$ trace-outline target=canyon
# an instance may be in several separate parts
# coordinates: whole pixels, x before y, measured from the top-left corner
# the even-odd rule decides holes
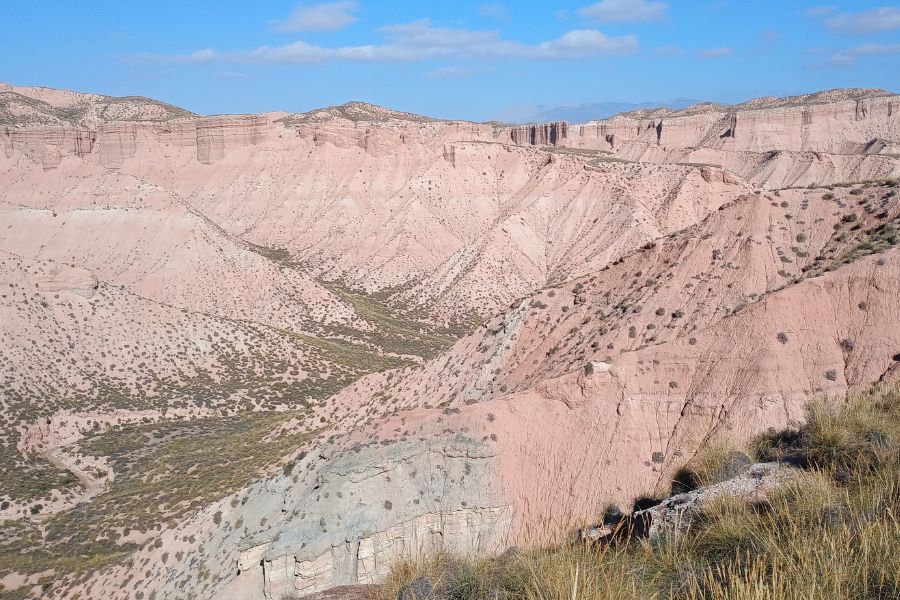
[[[850,89],[724,105],[640,110],[585,124],[503,124],[439,120],[357,102],[303,113],[203,116],[157,101],[0,84],[0,423],[5,433],[0,450],[0,592],[23,598],[272,599],[382,581],[395,559],[442,550],[498,554],[513,546],[558,540],[611,503],[628,508],[636,498],[668,493],[675,471],[717,438],[741,439],[802,424],[809,398],[835,399],[900,374],[900,113],[900,96],[878,89]]]

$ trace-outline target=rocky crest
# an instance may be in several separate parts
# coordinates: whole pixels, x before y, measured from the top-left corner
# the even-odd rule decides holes
[[[225,157],[226,146],[255,145],[268,137],[285,135],[284,127],[295,131],[301,138],[345,148],[356,145],[372,153],[392,153],[398,146],[420,140],[422,130],[431,130],[447,141],[506,141],[521,145],[561,147],[602,152],[621,160],[662,163],[709,163],[721,165],[755,183],[771,188],[887,176],[898,170],[898,160],[890,141],[898,139],[900,98],[882,90],[839,90],[782,99],[760,99],[733,106],[705,104],[682,110],[637,111],[575,127],[564,122],[517,126],[494,126],[436,120],[358,102],[271,120],[261,116],[199,118],[177,108],[141,98],[112,98],[9,86],[0,95],[0,122],[7,125],[2,134],[3,150],[8,158],[17,149],[53,170],[65,156],[85,157],[99,144],[103,166],[116,170],[122,161],[133,156],[136,143],[196,147],[196,159],[206,165]]]
[[[143,97],[114,97],[37,87],[23,87],[0,83],[0,126],[23,127],[42,127],[47,126],[62,127],[95,128],[107,123],[118,122],[162,122],[176,119],[196,117],[193,113],[166,103]]]
[[[838,90],[783,99],[760,99],[733,106],[701,105],[678,111],[663,110],[639,111],[568,128],[563,124],[537,125],[510,131],[514,144],[555,145],[608,152],[625,160],[659,162],[698,162],[719,164],[760,185],[772,188],[886,176],[898,169],[895,156],[879,151],[881,140],[896,140],[900,135],[900,122],[895,116],[900,103],[900,97],[881,90]]]

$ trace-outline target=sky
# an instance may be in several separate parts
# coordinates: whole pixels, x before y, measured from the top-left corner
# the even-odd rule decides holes
[[[900,92],[900,3],[858,0],[607,0],[435,1],[339,0],[323,3],[276,0],[157,0],[148,3],[117,0],[4,0],[5,23],[0,41],[0,82],[45,86],[114,95],[146,95],[203,114],[241,113],[280,110],[296,112],[358,100],[441,118],[524,120],[539,108],[603,102],[655,102],[686,98],[732,103],[760,96],[797,94],[839,87],[878,87]]]

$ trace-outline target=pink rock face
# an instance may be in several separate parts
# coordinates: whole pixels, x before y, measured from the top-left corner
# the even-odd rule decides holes
[[[264,116],[233,116],[160,123],[106,123],[97,130],[18,128],[4,132],[5,169],[14,185],[2,197],[37,208],[99,211],[97,197],[107,198],[108,210],[125,206],[142,211],[152,210],[145,202],[164,202],[208,219],[228,233],[262,246],[285,248],[316,276],[342,280],[368,291],[407,286],[398,300],[440,313],[443,319],[460,318],[472,312],[485,316],[538,287],[591,271],[651,240],[689,225],[750,188],[716,167],[611,163],[595,166],[579,157],[500,144],[505,134],[485,125],[392,119],[368,122],[289,117],[274,123]],[[59,192],[40,200],[40,189],[55,189]],[[124,236],[128,226],[121,222],[116,227]]]
[[[702,105],[682,111],[643,111],[584,125],[501,126],[436,120],[357,103],[307,113],[198,117],[156,101],[7,86],[0,93],[0,354],[4,422],[20,453],[36,453],[76,474],[86,494],[53,504],[59,512],[101,493],[110,480],[93,478],[81,465],[105,465],[105,459],[66,453],[90,427],[217,414],[235,409],[274,410],[310,404],[308,416],[326,432],[311,442],[288,476],[276,462],[260,466],[257,483],[158,530],[132,533],[142,543],[130,562],[91,575],[86,584],[53,588],[55,596],[129,597],[121,581],[142,581],[146,597],[256,598],[378,580],[400,552],[442,541],[453,548],[495,550],[509,544],[552,539],[611,501],[626,507],[637,496],[668,491],[671,474],[712,438],[740,439],[800,422],[810,398],[837,397],[900,373],[900,249],[900,203],[895,182],[804,188],[899,174],[897,97],[877,90],[843,90],[787,99],[762,99],[731,107]],[[285,422],[272,436],[312,427],[299,419]],[[221,517],[242,527],[211,527]]]
[[[679,111],[662,109],[622,114],[609,119],[566,128],[559,127],[557,136],[542,126],[513,130],[512,141],[522,144],[561,146],[599,151],[631,161],[710,163],[720,165],[765,188],[775,188],[895,176],[900,168],[896,156],[885,150],[886,141],[900,138],[900,122],[896,117],[900,101],[898,96],[876,90],[837,90],[784,99],[760,99],[734,106],[702,105]]]
[[[485,324],[445,354],[399,380],[376,374],[361,379],[332,400],[347,407],[337,412],[352,420],[367,398],[389,398],[391,412],[422,405],[455,407],[462,411],[450,429],[476,427],[497,437],[499,479],[504,482],[521,519],[514,524],[520,535],[533,534],[543,519],[551,518],[554,532],[568,518],[577,523],[606,501],[625,503],[637,495],[665,492],[670,474],[696,451],[702,442],[716,436],[744,438],[769,428],[800,422],[810,398],[834,396],[888,377],[897,367],[900,326],[891,298],[900,266],[897,249],[783,287],[812,268],[819,255],[843,255],[858,244],[849,239],[833,250],[834,222],[843,220],[840,207],[817,192],[783,192],[786,209],[761,195],[746,196],[691,230],[676,234],[594,275],[538,294]],[[807,251],[796,249],[790,262],[783,262],[777,250],[795,244],[800,230]],[[900,209],[896,196],[891,196],[884,211],[896,219]],[[804,223],[783,219],[788,210],[805,210]],[[840,342],[854,340],[852,352]]]
[[[85,269],[76,267],[68,267],[64,265],[55,265],[46,272],[34,278],[35,287],[42,292],[48,293],[61,291],[70,292],[86,298],[92,298],[98,287],[98,281],[91,272]]]

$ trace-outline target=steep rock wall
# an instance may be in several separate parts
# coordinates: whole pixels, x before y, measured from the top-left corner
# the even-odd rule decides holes
[[[263,139],[267,125],[267,120],[264,116],[252,115],[236,115],[238,116],[217,117],[197,120],[196,127],[197,160],[202,163],[207,164],[221,160],[224,156],[227,148],[233,146],[241,146],[256,145]]]
[[[612,153],[626,160],[664,163],[683,162],[719,164],[763,187],[773,188],[896,176],[900,171],[900,159],[892,150],[900,139],[900,120],[897,116],[898,96],[881,96],[840,102],[727,111],[718,110],[649,118],[621,115],[606,120],[558,129],[564,133],[551,143],[551,132],[561,125],[556,123],[509,129],[511,141],[521,145],[554,145]]]
[[[547,146],[565,145],[564,142],[568,136],[569,123],[563,121],[550,123],[516,127],[509,128],[509,137],[513,143],[520,144]]]
[[[886,96],[825,104],[744,110],[729,112],[708,112],[688,115],[642,119],[624,115],[571,128],[565,145],[610,150],[614,147],[606,137],[613,136],[617,147],[629,142],[657,143],[670,149],[704,146],[735,151],[763,152],[769,150],[841,153],[846,152],[848,143],[865,144],[876,138],[891,140],[900,139],[900,121],[897,117],[898,96]]]
[[[71,156],[82,158],[93,152],[97,139],[97,133],[89,130],[65,128],[33,129],[22,129],[6,128],[0,137],[6,158],[12,158],[15,152],[19,151],[35,163],[41,164],[44,170],[51,170],[57,168],[64,157]]]
[[[377,583],[383,579],[397,560],[419,556],[429,556],[440,551],[470,552],[496,548],[498,533],[508,530],[510,518],[508,507],[476,507],[422,514],[379,531],[333,546],[321,555],[304,559],[294,554],[280,554],[267,558],[273,551],[271,542],[252,547],[242,552],[239,559],[242,571],[249,578],[257,578],[256,570],[261,564],[263,575],[263,593],[267,599],[276,599],[293,594],[311,594],[336,585]]]
[[[421,417],[442,418],[441,410],[432,410],[422,414],[403,415],[382,424],[373,437],[370,430],[340,441],[309,448],[290,474],[279,473],[205,509],[191,519],[162,534],[162,544],[140,549],[132,564],[114,567],[88,585],[96,597],[125,600],[133,592],[120,587],[132,568],[140,569],[145,597],[232,600],[278,600],[285,596],[316,592],[337,585],[372,582],[384,577],[394,560],[443,549],[459,552],[502,552],[514,516],[492,481],[493,441],[459,432],[436,435],[417,426]],[[407,435],[382,442],[388,431],[407,428]],[[83,590],[73,589],[67,597],[75,597]]]
[[[118,170],[126,159],[134,157],[137,150],[138,138],[138,129],[135,125],[127,124],[103,125],[97,132],[97,138],[99,142],[99,159],[102,166],[111,170]]]
[[[119,170],[126,160],[135,156],[141,146],[168,145],[180,148],[196,147],[196,159],[203,164],[210,164],[222,159],[230,148],[259,144],[265,137],[271,126],[265,116],[251,115],[239,115],[160,124],[134,123],[116,123],[104,124],[93,130],[62,127],[58,128],[5,128],[0,135],[0,143],[6,158],[12,158],[16,150],[48,170],[56,169],[65,157],[98,160],[100,165],[109,170]]]

